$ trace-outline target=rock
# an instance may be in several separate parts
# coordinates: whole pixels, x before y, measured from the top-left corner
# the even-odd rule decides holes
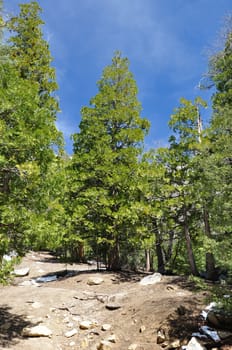
[[[161,344],[165,342],[166,338],[166,336],[164,330],[160,329],[159,331],[158,329],[157,336],[157,344]]]
[[[109,337],[108,336],[106,340],[107,342],[116,343],[116,335],[115,334],[111,334]]]
[[[104,281],[102,278],[98,277],[90,277],[87,282],[88,285],[99,285],[103,283]]]
[[[79,327],[81,328],[79,329],[86,330],[92,328],[96,326],[97,326],[97,322],[94,322],[86,320],[87,321],[81,321]]]
[[[181,347],[181,343],[179,339],[175,339],[177,340],[172,341],[169,346],[169,348],[176,349]]]
[[[206,350],[206,348],[194,337],[193,336],[185,348],[185,350]]]
[[[232,314],[227,312],[223,310],[210,310],[207,316],[207,322],[208,322],[213,326],[226,330],[232,331]],[[217,326],[216,324],[217,322]]]
[[[36,278],[36,282],[39,283],[45,283],[55,281],[57,280],[57,275],[50,275],[48,276],[44,276]]]
[[[85,349],[89,347],[89,340],[86,338],[84,338],[81,342],[81,349]]]
[[[167,285],[166,288],[167,290],[172,291],[176,289],[173,285]]]
[[[74,341],[73,341],[69,343],[69,346],[72,347],[76,345]]]
[[[106,306],[107,309],[110,310],[115,310],[121,308],[121,305],[119,304],[112,303],[108,303]]]
[[[215,327],[220,327],[220,323],[214,311],[212,310],[211,310],[207,313],[206,318],[207,322],[211,325]]]
[[[220,342],[220,339],[218,335],[217,331],[216,331],[213,329],[207,326],[202,326],[201,328],[200,326],[200,331],[204,334],[205,334],[214,341],[216,342]]]
[[[142,333],[146,330],[146,328],[143,324],[140,328],[139,332]]]
[[[109,331],[111,329],[111,325],[109,324],[103,324],[101,328],[103,331]]]
[[[28,319],[32,322],[30,323],[37,324],[37,325],[43,322],[43,318],[41,317],[37,317],[30,315],[28,315],[27,318]]]
[[[159,273],[154,273],[154,274],[144,277],[139,283],[144,286],[147,285],[155,284],[161,281],[162,277],[163,276]]]
[[[128,348],[128,350],[136,350],[138,346],[138,344],[137,344],[133,343],[135,344],[130,344]]]
[[[52,335],[52,331],[47,327],[43,325],[39,325],[31,328],[27,327],[23,328],[22,332],[22,336],[27,337],[50,337]]]
[[[97,350],[111,350],[112,348],[111,343],[107,341],[103,341],[105,340],[101,341],[99,345],[97,346]]]
[[[217,332],[220,338],[220,339],[224,341],[225,340],[229,340],[229,338],[232,342],[232,332],[219,330]]]
[[[67,327],[69,328],[73,328],[74,325],[73,322],[69,322],[68,324],[67,322]]]
[[[75,328],[65,333],[65,337],[69,338],[77,334],[77,329]]]
[[[15,271],[13,272],[16,277],[21,277],[25,276],[29,274],[30,268],[28,267],[24,267],[26,268],[17,269],[13,270]]]
[[[106,302],[108,298],[107,295],[98,295],[97,298],[97,300],[101,302],[101,303],[105,303]]]

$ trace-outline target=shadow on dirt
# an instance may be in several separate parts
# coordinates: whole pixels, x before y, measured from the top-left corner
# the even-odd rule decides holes
[[[0,348],[8,348],[12,345],[17,344],[20,339],[22,338],[21,334],[24,327],[31,326],[35,326],[31,322],[27,320],[25,316],[12,313],[10,312],[11,308],[7,306],[0,306]]]
[[[33,276],[32,278],[38,283],[51,283],[55,281],[57,282],[61,281],[78,276],[82,276],[86,275],[97,274],[102,275],[103,280],[104,279],[104,275],[112,275],[111,279],[113,284],[117,284],[125,282],[132,282],[136,283],[140,281],[146,274],[136,272],[128,271],[120,271],[116,272],[104,270],[100,270],[94,269],[90,268],[92,269],[80,270],[82,271],[65,269],[51,272],[38,276]]]
[[[201,281],[199,285],[198,285],[193,281],[192,281],[186,276],[174,276],[166,275],[170,277],[170,278],[168,283],[186,290],[197,293],[200,292],[204,292],[205,290],[209,290],[212,285],[213,284],[209,281],[205,281],[204,279],[198,281]]]
[[[203,324],[203,320],[201,316],[200,317],[199,306],[194,302],[190,303],[192,304],[191,308],[187,308],[183,306],[182,305],[177,308],[176,312],[170,315],[169,316],[166,321],[165,321],[168,327],[168,335],[170,339],[178,339],[183,340],[185,339],[190,340],[192,333],[197,332],[199,331],[199,327]]]

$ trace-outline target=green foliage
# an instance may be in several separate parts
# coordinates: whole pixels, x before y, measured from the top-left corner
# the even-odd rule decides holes
[[[149,127],[148,121],[140,117],[141,108],[137,98],[137,87],[132,75],[128,69],[128,60],[121,57],[120,53],[116,53],[112,60],[112,64],[104,69],[101,80],[98,82],[99,92],[90,102],[91,106],[82,108],[82,119],[80,125],[80,133],[73,135],[74,145],[74,155],[72,159],[70,176],[71,180],[70,187],[70,197],[72,212],[72,230],[82,237],[90,240],[94,246],[100,244],[108,246],[108,266],[113,267],[114,263],[109,262],[115,253],[115,259],[119,259],[118,244],[126,245],[136,233],[141,207],[136,197],[139,180],[138,175],[139,164],[138,157],[141,153],[143,139]]]
[[[55,125],[56,115],[58,111],[58,104],[53,92],[57,87],[54,70],[50,65],[51,59],[48,46],[42,37],[40,26],[42,22],[39,16],[40,9],[36,1],[21,6],[20,12],[18,16],[10,19],[6,24],[8,30],[12,34],[9,39],[6,51],[0,53],[4,59],[0,59],[0,232],[1,238],[0,257],[8,250],[15,249],[21,254],[26,247],[30,246],[31,239],[33,236],[33,246],[51,247],[51,240],[55,241],[59,231],[57,217],[62,215],[61,203],[55,195],[61,198],[62,191],[55,191],[55,187],[58,181],[52,178],[51,163],[55,160],[54,147],[60,148],[62,144],[61,135],[57,130]],[[7,58],[3,56],[7,52]]]
[[[231,27],[227,34],[224,48],[210,59],[209,74],[216,89],[212,97],[213,112],[208,128],[202,132],[200,113],[207,105],[199,96],[192,102],[183,98],[171,117],[169,125],[172,130],[169,147],[143,154],[143,140],[149,129],[149,121],[141,117],[141,106],[137,98],[138,90],[133,76],[129,69],[129,61],[116,52],[110,65],[105,68],[98,83],[98,93],[90,101],[90,105],[82,108],[79,132],[73,135],[73,155],[71,160],[62,153],[63,142],[61,133],[57,129],[55,123],[59,108],[56,96],[57,84],[48,43],[43,39],[41,9],[36,1],[20,5],[20,13],[6,23],[0,18],[0,261],[7,250],[15,249],[22,254],[26,248],[56,250],[69,257],[82,261],[88,255],[103,259],[109,268],[116,269],[123,265],[135,268],[146,264],[144,250],[149,251],[157,269],[162,273],[169,269],[173,272],[198,275],[198,269],[204,270],[206,253],[228,272],[232,271],[231,235],[232,229],[231,213],[232,143],[232,87],[231,82],[232,42]],[[0,279],[9,274],[11,266],[4,262]],[[2,45],[5,26],[10,34],[7,45]],[[200,282],[193,276],[196,286]]]
[[[231,286],[223,285],[217,285],[212,289],[212,293],[210,297],[210,301],[212,301],[216,303],[216,310],[225,312],[228,314],[232,315],[232,293]]]
[[[13,272],[14,266],[19,263],[19,259],[20,258],[17,257],[13,258],[9,261],[3,259],[0,265],[0,284],[6,285],[10,283],[12,280],[14,276],[12,272]]]

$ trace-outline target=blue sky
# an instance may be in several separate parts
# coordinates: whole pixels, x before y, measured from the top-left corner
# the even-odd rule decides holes
[[[197,87],[202,76],[207,70],[208,52],[213,50],[219,32],[223,25],[225,16],[232,12],[231,0],[38,0],[43,10],[42,18],[45,22],[43,29],[45,39],[49,42],[51,52],[54,59],[53,64],[56,70],[59,87],[57,94],[59,98],[61,110],[58,117],[57,126],[64,133],[67,153],[72,153],[72,143],[69,135],[78,131],[81,107],[88,105],[90,100],[97,92],[96,82],[98,81],[105,66],[110,64],[115,51],[119,50],[130,60],[130,68],[138,85],[139,93],[138,97],[142,105],[142,116],[148,118],[151,123],[151,129],[145,140],[146,148],[165,146],[170,132],[167,125],[174,108],[178,107],[180,97],[192,99],[199,95],[208,100],[210,94],[206,91],[200,91]],[[10,0],[4,0],[5,8],[9,14],[16,14],[18,10],[18,4],[30,1]],[[209,118],[209,113],[205,111],[205,119]]]

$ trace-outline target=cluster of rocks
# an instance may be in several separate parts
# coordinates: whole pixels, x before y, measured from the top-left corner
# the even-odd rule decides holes
[[[198,331],[191,333],[189,341],[189,334],[187,337],[186,335],[181,339],[176,339],[170,336],[170,327],[165,321],[160,327],[157,332],[157,343],[164,349],[198,350],[215,349],[232,349],[232,315],[222,311],[217,310],[216,305],[212,303],[204,310],[203,310],[199,318],[200,322]],[[186,316],[187,311],[184,306],[179,306],[175,313],[179,316]],[[173,321],[176,316],[170,315],[170,319]],[[182,321],[184,324],[184,317]]]
[[[63,336],[68,339],[70,339],[69,346],[72,348],[78,345],[82,349],[88,348],[99,350],[112,350],[112,345],[117,343],[117,337],[112,330],[112,325],[108,323],[105,323],[101,325],[95,320],[80,320],[80,317],[73,316],[71,321],[69,317],[65,317],[63,321],[70,330],[64,332]],[[54,333],[48,326],[43,323],[42,324],[43,320],[37,320],[42,323],[33,327],[27,327],[23,328],[21,336],[25,337],[47,337],[51,338]],[[97,343],[95,335],[102,338]],[[130,350],[135,350],[137,347],[130,347]],[[79,337],[74,337],[77,335]]]
[[[61,310],[65,310],[69,312],[63,315],[62,323],[66,324],[63,333],[63,337],[67,339],[68,345],[72,348],[78,347],[82,349],[105,350],[111,350],[114,346],[116,349],[120,342],[115,333],[111,324],[107,323],[102,323],[95,320],[87,320],[80,316],[72,312],[72,306],[67,307],[67,305],[63,307],[55,307],[50,309],[50,312],[59,316]],[[122,301],[125,296],[122,292],[114,295],[99,294],[93,291],[84,291],[82,290],[80,294],[75,295],[74,298],[83,301],[87,301],[95,299],[104,304],[104,308],[112,312],[123,307]],[[36,326],[26,327],[22,329],[22,337],[45,337],[52,338],[57,330],[49,328],[49,323],[42,319],[39,319]],[[156,273],[156,274],[148,276],[141,280],[140,284],[143,286],[158,283],[161,279],[161,275]],[[88,279],[86,283],[90,286],[96,286],[104,283],[104,280],[100,277],[93,276]],[[33,309],[39,309],[41,306],[40,302],[36,301],[28,301]],[[128,346],[128,350],[132,350],[141,349],[140,344],[133,343]],[[143,333],[146,329],[143,324],[138,330],[138,332]],[[53,281],[49,279],[47,282]]]

